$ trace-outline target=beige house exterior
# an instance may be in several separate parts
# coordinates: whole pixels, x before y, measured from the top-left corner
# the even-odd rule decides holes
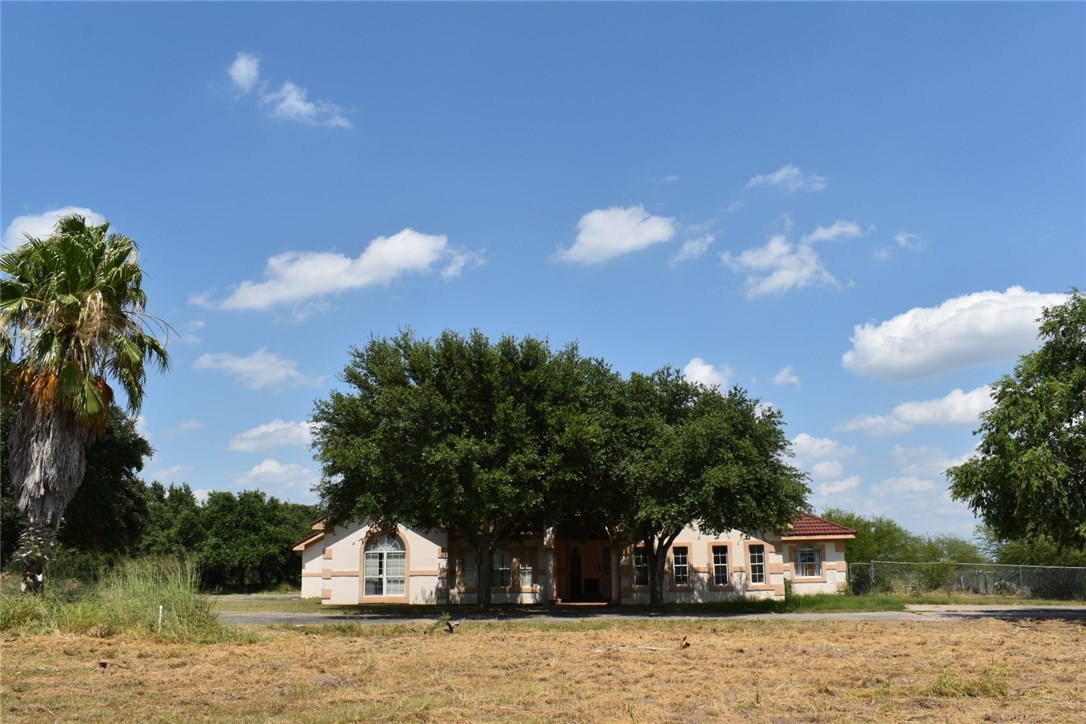
[[[320,598],[325,604],[393,603],[444,604],[475,603],[477,590],[475,553],[470,546],[443,530],[426,531],[400,527],[392,534],[373,529],[367,522],[328,529],[318,520],[313,534],[293,547],[302,554],[302,598]],[[665,600],[669,602],[704,602],[743,598],[783,598],[788,580],[795,595],[842,592],[847,589],[845,542],[855,537],[854,531],[809,514],[800,514],[788,531],[755,537],[734,530],[720,535],[704,534],[694,527],[685,528],[671,547],[666,565]],[[565,540],[550,530],[523,538],[494,552],[492,603],[538,604],[579,601],[613,601],[625,603],[649,603],[647,560],[638,546],[612,547],[607,539]]]

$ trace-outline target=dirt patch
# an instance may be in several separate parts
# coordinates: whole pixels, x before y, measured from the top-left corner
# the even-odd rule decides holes
[[[189,645],[121,638],[33,637],[4,640],[1,648],[3,720],[105,720],[125,716],[144,720],[379,721],[790,721],[1086,721],[1086,679],[1082,672],[1086,625],[1063,621],[1019,622],[983,619],[964,622],[786,622],[693,620],[532,623],[464,623],[454,634],[428,633],[430,625],[352,626],[263,629],[256,643]]]

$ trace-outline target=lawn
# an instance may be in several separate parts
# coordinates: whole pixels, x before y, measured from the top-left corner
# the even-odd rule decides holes
[[[453,635],[421,623],[257,628],[253,637],[201,645],[125,635],[108,638],[61,634],[5,638],[0,649],[0,690],[4,721],[115,720],[120,716],[151,721],[756,721],[1086,721],[1085,626],[1064,621],[874,622],[802,622],[672,618],[668,619],[492,622],[464,621]]]

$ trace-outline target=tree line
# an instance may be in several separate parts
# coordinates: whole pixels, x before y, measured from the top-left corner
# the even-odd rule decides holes
[[[210,493],[200,502],[189,485],[146,484],[139,476],[145,461],[153,452],[149,442],[138,433],[133,419],[117,408],[112,409],[100,438],[87,448],[87,460],[81,484],[66,509],[58,534],[57,565],[70,576],[88,578],[122,558],[152,555],[177,555],[193,558],[199,567],[202,586],[208,590],[264,589],[300,583],[300,555],[290,547],[311,532],[310,525],[317,516],[316,506],[281,501],[258,490]],[[6,466],[0,469],[0,512],[0,563],[6,569],[21,562],[12,560],[26,522],[16,506],[13,487]],[[3,410],[3,451],[6,456],[13,411]]]

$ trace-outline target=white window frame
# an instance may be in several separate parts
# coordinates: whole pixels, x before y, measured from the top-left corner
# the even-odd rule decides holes
[[[524,549],[520,552],[518,560],[519,582],[521,590],[530,590],[534,583],[533,579],[534,575],[534,555],[532,549]]]
[[[513,557],[511,551],[500,549],[495,549],[493,553],[492,563],[491,588],[510,588],[512,585],[512,565]]]
[[[728,547],[725,545],[715,545],[711,548],[713,568],[714,585],[719,586],[725,586],[730,585],[730,580],[728,568]]]
[[[634,578],[633,584],[636,586],[649,586],[649,564],[647,552],[644,546],[639,546],[634,549],[633,556]]]
[[[796,577],[811,578],[819,578],[822,574],[822,564],[820,551],[809,545],[804,545],[797,552],[795,564],[795,573]]]
[[[364,596],[401,596],[406,594],[406,549],[403,542],[396,536],[383,535],[370,540],[364,552]]]
[[[766,584],[765,554],[765,546],[762,544],[749,545],[749,556],[750,578],[752,584]]]
[[[672,568],[673,582],[675,586],[690,586],[689,546],[672,546]]]

